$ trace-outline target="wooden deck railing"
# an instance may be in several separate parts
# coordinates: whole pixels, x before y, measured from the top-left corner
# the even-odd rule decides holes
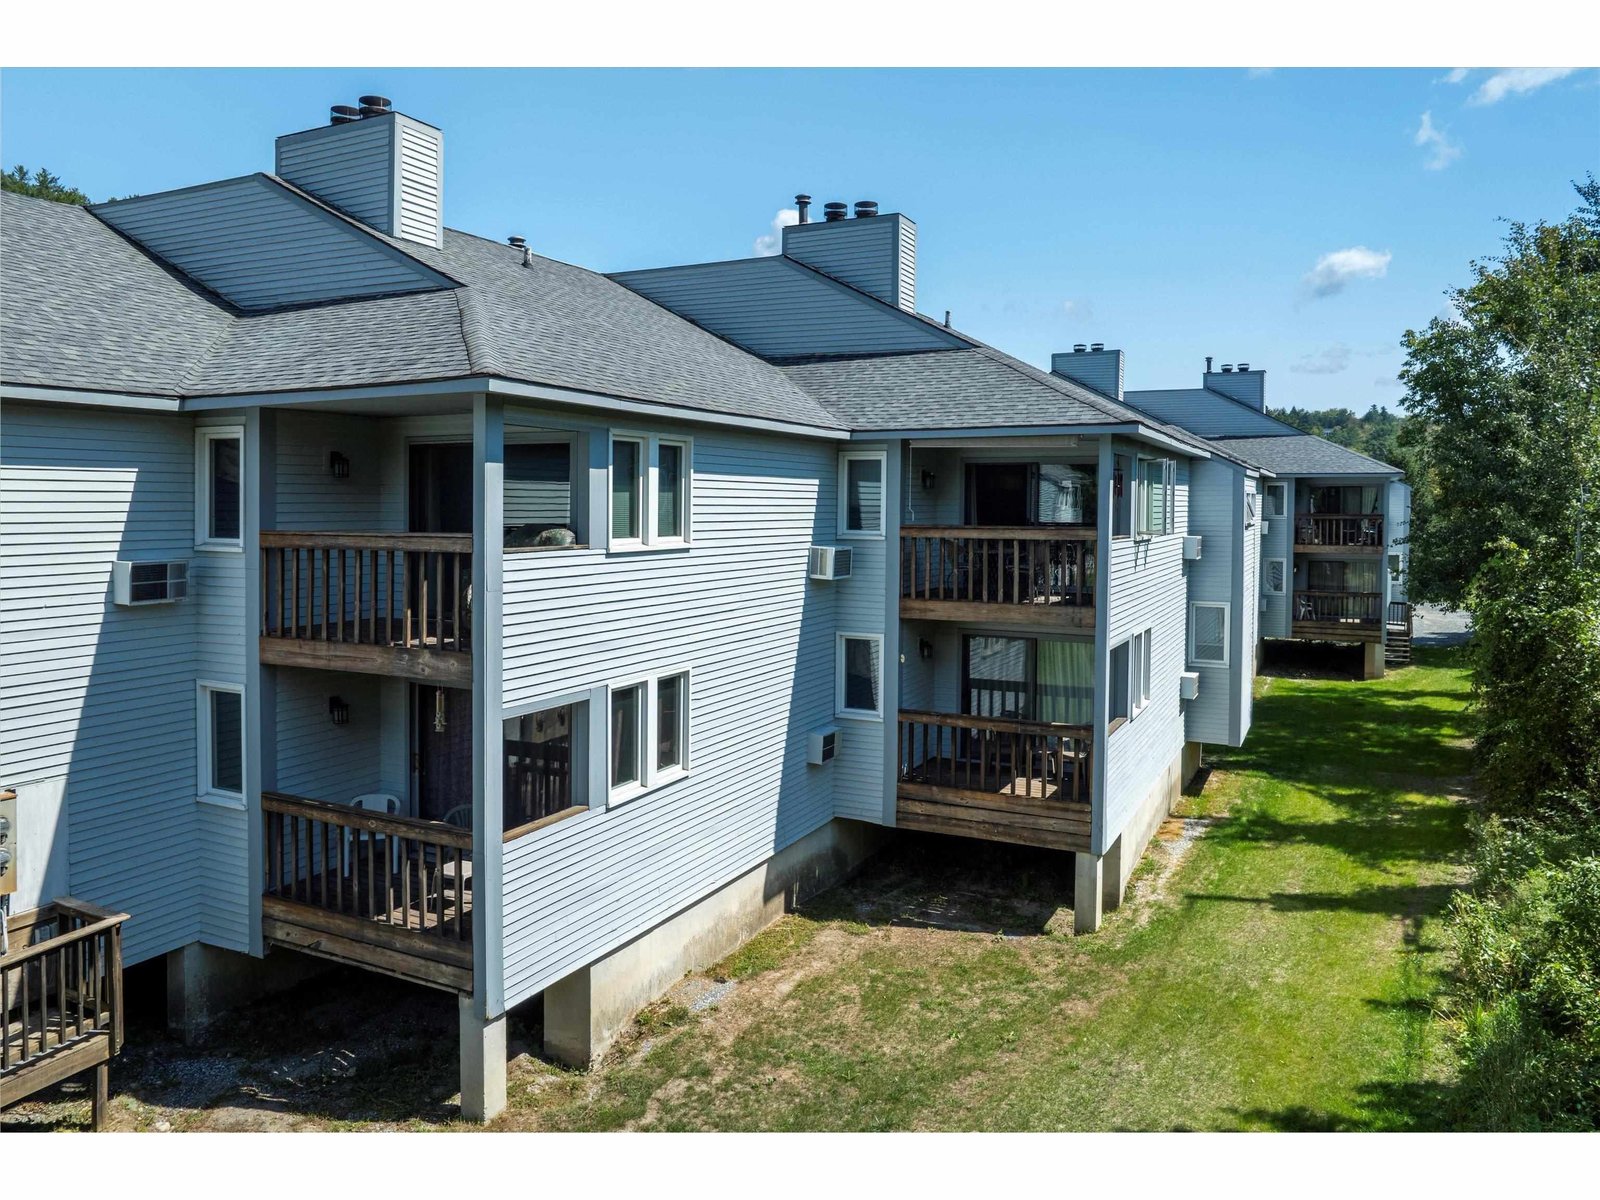
[[[387,927],[431,940],[471,945],[471,830],[440,822],[388,815],[345,805],[276,793],[261,796],[265,823],[265,897]]]
[[[5,952],[0,957],[0,1018],[4,1024],[0,1045],[0,1108],[42,1088],[88,1069],[97,1070],[92,1096],[94,1128],[102,1127],[106,1100],[106,1062],[121,1050],[124,1034],[121,925],[129,916],[71,898],[62,899],[8,919]]]
[[[1001,605],[1093,606],[1097,540],[1092,530],[1018,527],[903,526],[901,532],[900,580],[902,600],[943,601]]]
[[[1383,594],[1374,592],[1297,591],[1294,596],[1294,622],[1378,624],[1384,603]]]
[[[1093,739],[1091,727],[902,710],[898,719],[899,781],[959,792],[1086,804],[1090,801],[1090,767]]]
[[[473,540],[471,534],[309,533],[261,532],[261,637],[454,652],[471,651],[470,595]]]
[[[1384,545],[1382,517],[1376,515],[1346,514],[1298,514],[1295,519],[1295,546],[1300,547],[1364,547],[1380,548]]]

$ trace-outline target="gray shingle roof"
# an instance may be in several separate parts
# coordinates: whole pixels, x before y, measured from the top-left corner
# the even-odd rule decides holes
[[[143,252],[82,208],[7,192],[0,195],[0,376],[15,384],[168,397],[178,396],[183,378],[227,329],[234,318],[214,298]]]
[[[1239,437],[1211,439],[1212,443],[1223,450],[1278,474],[1291,475],[1348,475],[1403,474],[1399,469],[1315,435],[1297,434],[1275,437]]]

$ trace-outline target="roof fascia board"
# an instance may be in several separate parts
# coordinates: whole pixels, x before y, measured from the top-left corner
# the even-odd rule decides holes
[[[799,436],[843,441],[849,437],[849,431],[732,414],[725,414],[516,381],[495,376],[476,376],[405,384],[193,397],[182,402],[184,411],[200,412],[251,406],[285,407],[354,401],[487,393],[513,400],[529,400],[570,407]]]
[[[1190,445],[1144,426],[1130,423],[1083,425],[1051,425],[875,430],[857,430],[850,433],[851,440],[872,440],[901,439],[924,442],[938,440],[954,443],[977,438],[1012,438],[1113,435],[1147,441],[1190,457],[1205,459],[1213,456],[1205,449]]]
[[[89,407],[100,407],[165,412],[179,412],[183,406],[177,398],[152,395],[137,395],[0,383],[0,397],[11,401],[58,403]]]

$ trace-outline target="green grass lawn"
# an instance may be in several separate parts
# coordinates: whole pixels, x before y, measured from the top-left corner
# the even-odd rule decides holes
[[[1463,872],[1469,753],[1463,725],[1468,683],[1461,661],[1444,651],[1377,682],[1279,676],[1261,679],[1249,746],[1212,758],[1213,775],[1155,841],[1123,905],[1094,937],[1071,936],[1071,856],[953,839],[903,835],[863,872],[644,1012],[603,1066],[589,1073],[566,1071],[536,1058],[537,1015],[512,1014],[511,1108],[495,1125],[515,1129],[1380,1129],[1436,1127],[1449,1080],[1447,1048],[1431,1003],[1441,984],[1440,914]],[[130,1028],[129,1047],[112,1071],[114,1129],[438,1128],[455,1120],[456,1006],[448,997],[351,970],[318,979],[231,1017],[208,1046],[189,1050],[146,1023]],[[81,1085],[62,1085],[58,1095],[8,1111],[6,1127],[77,1127],[89,1114]]]
[[[1070,858],[940,839],[906,840],[852,883],[770,930],[710,974],[736,981],[723,1002],[698,1014],[670,1001],[648,1011],[631,1039],[604,1069],[584,1077],[536,1063],[515,1075],[509,1126],[554,1128],[767,1129],[1396,1129],[1434,1127],[1448,1060],[1431,1004],[1443,969],[1438,918],[1463,873],[1469,748],[1463,725],[1468,679],[1457,658],[1443,651],[1379,680],[1262,678],[1248,747],[1216,756],[1206,790],[1179,810],[1202,835],[1178,854],[1171,822],[1141,868],[1126,903],[1093,938],[1070,936]]]

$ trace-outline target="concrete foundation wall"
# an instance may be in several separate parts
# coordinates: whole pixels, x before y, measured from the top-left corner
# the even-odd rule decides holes
[[[1194,773],[1188,768],[1192,759],[1198,769],[1199,743],[1186,742],[1180,751],[1167,765],[1138,806],[1135,813],[1104,857],[1102,878],[1104,910],[1109,911],[1121,904],[1128,880],[1140,861],[1154,833],[1164,819],[1169,816],[1180,798],[1183,784]]]
[[[722,959],[797,904],[846,878],[891,836],[881,827],[837,818],[778,853],[762,864],[617,950],[575,972],[545,990],[545,1052],[571,1065],[588,1066],[599,1059],[640,1008],[660,997],[687,972],[704,968]]]
[[[170,952],[166,957],[168,1028],[190,1043],[203,1040],[208,1030],[227,1012],[253,1000],[279,992],[331,969],[329,964],[318,959],[285,950],[275,950],[262,959],[196,942]]]

